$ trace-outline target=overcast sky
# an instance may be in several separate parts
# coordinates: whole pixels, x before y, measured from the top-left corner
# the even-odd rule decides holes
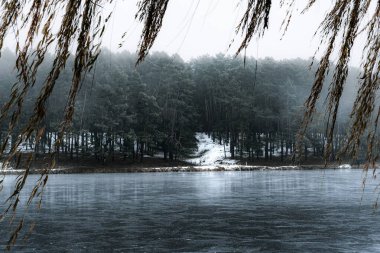
[[[170,0],[161,31],[151,51],[163,51],[169,54],[178,54],[185,60],[208,54],[213,55],[220,53],[234,55],[241,39],[240,33],[237,37],[235,31],[245,9],[247,0]],[[278,60],[285,59],[300,58],[307,59],[313,56],[320,40],[319,36],[314,34],[327,11],[331,6],[332,1],[320,0],[305,14],[299,14],[305,8],[306,0],[296,1],[297,5],[288,30],[282,39],[281,24],[286,16],[286,8],[280,8],[279,4],[280,0],[275,0],[273,4],[270,15],[269,31],[268,29],[263,38],[252,40],[246,54],[258,58],[271,57]],[[104,7],[105,16],[113,9],[112,18],[109,23],[103,41],[103,46],[108,48],[115,52],[127,51],[136,52],[142,28],[142,24],[135,20],[138,0],[115,0],[113,4]],[[360,37],[353,52],[350,64],[354,66],[359,66],[361,59],[361,49],[366,41]],[[14,50],[14,37],[10,36],[4,44]],[[230,49],[229,46],[234,38],[235,40]],[[124,41],[123,46],[119,49],[119,44]],[[122,35],[126,32],[126,37],[122,40]]]
[[[151,51],[164,51],[170,54],[176,53],[186,60],[206,54],[213,55],[218,53],[233,54],[238,46],[237,40],[229,50],[228,46],[233,38],[240,39],[235,34],[235,29],[246,6],[244,1],[239,5],[240,1],[224,0],[170,0],[162,29]],[[307,58],[312,57],[319,43],[319,37],[314,34],[327,11],[331,5],[331,1],[317,1],[316,5],[304,15],[300,14],[306,1],[299,1],[288,30],[282,40],[281,24],[285,16],[285,9],[280,9],[279,0],[274,2],[271,12],[270,27],[263,38],[253,40],[246,54],[258,58],[272,57],[276,59],[297,58]],[[125,1],[117,1],[109,8],[114,9],[113,18],[110,22],[107,33],[104,38],[104,45],[114,51],[128,50],[132,52],[136,51],[142,26],[134,17],[137,10],[137,0],[127,0]],[[361,52],[360,48],[355,48],[352,59],[351,64],[358,66],[360,62]],[[121,37],[124,32],[128,32],[122,49],[118,45],[122,41]],[[364,40],[360,39],[358,45],[363,44]]]

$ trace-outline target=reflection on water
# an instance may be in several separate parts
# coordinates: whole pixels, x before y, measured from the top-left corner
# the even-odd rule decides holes
[[[331,170],[327,171],[269,171],[247,172],[121,174],[100,174],[54,175],[50,177],[41,212],[36,212],[32,208],[29,219],[37,220],[35,231],[27,243],[20,242],[14,251],[21,252],[228,252],[276,251],[285,252],[371,252],[380,250],[379,214],[371,208],[377,194],[373,192],[376,182],[369,180],[361,201],[362,194],[361,183],[361,170]],[[2,203],[15,179],[9,177],[0,196]],[[4,244],[7,238],[6,231],[2,225],[0,244]]]

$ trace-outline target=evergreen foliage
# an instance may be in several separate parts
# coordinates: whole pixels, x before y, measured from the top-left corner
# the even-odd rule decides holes
[[[185,63],[178,55],[170,56],[164,53],[155,53],[149,56],[139,66],[135,68],[136,55],[127,52],[118,54],[104,51],[93,70],[87,73],[77,97],[75,112],[71,127],[65,132],[63,141],[57,151],[68,154],[72,157],[93,156],[105,163],[114,160],[116,156],[141,162],[145,156],[161,155],[165,159],[172,160],[185,157],[196,148],[195,132],[205,132],[212,136],[215,140],[229,145],[231,157],[251,161],[258,159],[272,160],[274,156],[279,156],[282,161],[292,156],[296,141],[295,136],[302,118],[303,103],[313,84],[314,70],[309,68],[310,61],[298,60],[275,61],[269,58],[257,61],[252,58],[244,59],[218,55],[214,57],[206,56]],[[70,58],[67,67],[62,73],[56,84],[56,88],[48,100],[48,108],[44,122],[46,130],[40,143],[35,148],[32,139],[29,145],[24,145],[25,150],[32,149],[41,153],[48,153],[54,151],[54,141],[59,130],[60,115],[63,113],[69,90],[70,75],[73,62]],[[325,130],[325,120],[317,112],[316,119],[305,135],[301,152],[303,159],[313,156],[322,158],[326,141]],[[27,98],[21,121],[26,121],[32,111],[41,83],[38,72],[36,84]],[[14,79],[12,71],[2,68],[0,87],[2,95],[9,93]],[[338,123],[332,157],[342,144],[348,119],[341,117]],[[342,101],[341,114],[346,116],[348,108],[353,104],[344,100],[356,91],[355,76],[349,76],[349,84]],[[7,51],[0,62],[3,66],[9,57],[16,57]],[[323,103],[318,104],[319,111],[323,111]],[[3,123],[3,130],[5,133],[7,125]],[[50,64],[47,60],[45,70]],[[321,93],[326,96],[327,90]]]

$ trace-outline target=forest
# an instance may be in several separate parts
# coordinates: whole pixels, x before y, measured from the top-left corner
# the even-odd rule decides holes
[[[156,52],[150,55],[136,67],[136,55],[128,52],[116,53],[104,50],[92,70],[86,74],[76,101],[74,119],[69,131],[65,132],[64,139],[57,151],[71,158],[92,157],[104,163],[113,162],[115,158],[141,162],[146,157],[152,157],[160,153],[164,160],[176,160],[186,157],[197,149],[196,132],[204,132],[221,144],[227,144],[230,158],[246,162],[277,159],[288,162],[295,148],[296,136],[304,111],[303,104],[309,93],[314,79],[315,67],[310,60],[299,59],[276,61],[270,58],[260,59],[225,56],[221,54],[214,56],[204,56],[186,62],[179,56]],[[43,122],[45,130],[40,142],[36,146],[33,137],[19,147],[26,152],[34,151],[38,154],[52,153],[69,92],[74,59],[70,59],[57,82],[56,87],[47,102],[48,110]],[[326,141],[325,108],[323,98],[328,92],[327,87],[322,93],[322,98],[312,123],[303,141],[302,159],[322,158]],[[348,77],[347,86],[341,100],[338,122],[334,138],[332,160],[344,141],[352,102],[346,97],[353,97],[357,90],[358,69],[352,69]],[[12,84],[16,82],[16,73],[9,62],[14,62],[16,57],[11,51],[5,50],[0,60],[0,98],[3,104],[17,85],[12,88]],[[48,56],[36,78],[36,83],[28,94],[20,120],[22,127],[30,116],[36,99],[42,87],[42,77],[46,75],[52,60]],[[7,124],[4,120],[1,130],[3,137],[7,130]],[[9,140],[9,146],[16,137],[18,129]],[[328,75],[325,82],[331,82],[332,76]]]

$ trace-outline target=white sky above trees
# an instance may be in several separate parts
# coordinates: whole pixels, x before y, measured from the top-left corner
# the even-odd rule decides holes
[[[241,37],[235,35],[235,29],[246,7],[246,0],[170,0],[162,29],[151,51],[163,51],[169,54],[179,54],[185,61],[203,55],[214,55],[219,53],[233,55],[240,43]],[[306,4],[306,0],[296,1],[296,8],[287,32],[282,39],[281,25],[286,15],[286,8],[280,9],[279,0],[274,0],[270,16],[269,27],[263,38],[252,40],[245,54],[257,58],[271,57],[278,60],[285,59],[300,58],[307,59],[313,56],[319,44],[319,36],[314,34],[330,6],[332,1],[324,0],[317,1],[316,5],[305,14],[300,14]],[[113,9],[113,15],[103,39],[103,46],[114,52],[128,51],[136,52],[142,28],[142,24],[135,20],[138,0],[115,0],[114,3],[104,8],[106,15]],[[350,64],[354,66],[360,66],[362,49],[365,42],[362,35],[357,42],[354,48]],[[13,50],[15,45],[11,35],[5,42],[5,46]],[[119,43],[124,41],[123,46],[119,49]],[[228,48],[234,37],[236,41]],[[122,40],[122,35],[126,32],[126,37]]]
[[[246,1],[224,0],[170,0],[162,29],[151,51],[164,51],[170,54],[178,54],[186,60],[203,55],[214,55],[219,53],[228,54],[234,54],[239,44],[240,37],[235,35],[235,29],[246,6]],[[298,1],[292,20],[285,36],[281,39],[282,35],[281,24],[286,14],[286,8],[280,9],[279,0],[273,3],[269,28],[263,38],[252,40],[246,54],[258,58],[271,57],[275,59],[302,58],[306,59],[312,57],[319,43],[319,36],[314,34],[327,11],[331,5],[331,1],[322,0],[317,2],[315,6],[305,14],[300,14],[306,4],[306,0]],[[104,40],[104,46],[115,52],[127,50],[132,52],[136,51],[142,26],[134,17],[137,10],[137,0],[128,0],[126,1],[117,1],[109,8],[114,8],[114,13]],[[359,66],[361,59],[361,48],[365,40],[360,37],[351,58],[351,65]],[[123,47],[119,48],[121,37],[124,32],[128,32]],[[234,38],[237,38],[229,50],[228,46]]]

